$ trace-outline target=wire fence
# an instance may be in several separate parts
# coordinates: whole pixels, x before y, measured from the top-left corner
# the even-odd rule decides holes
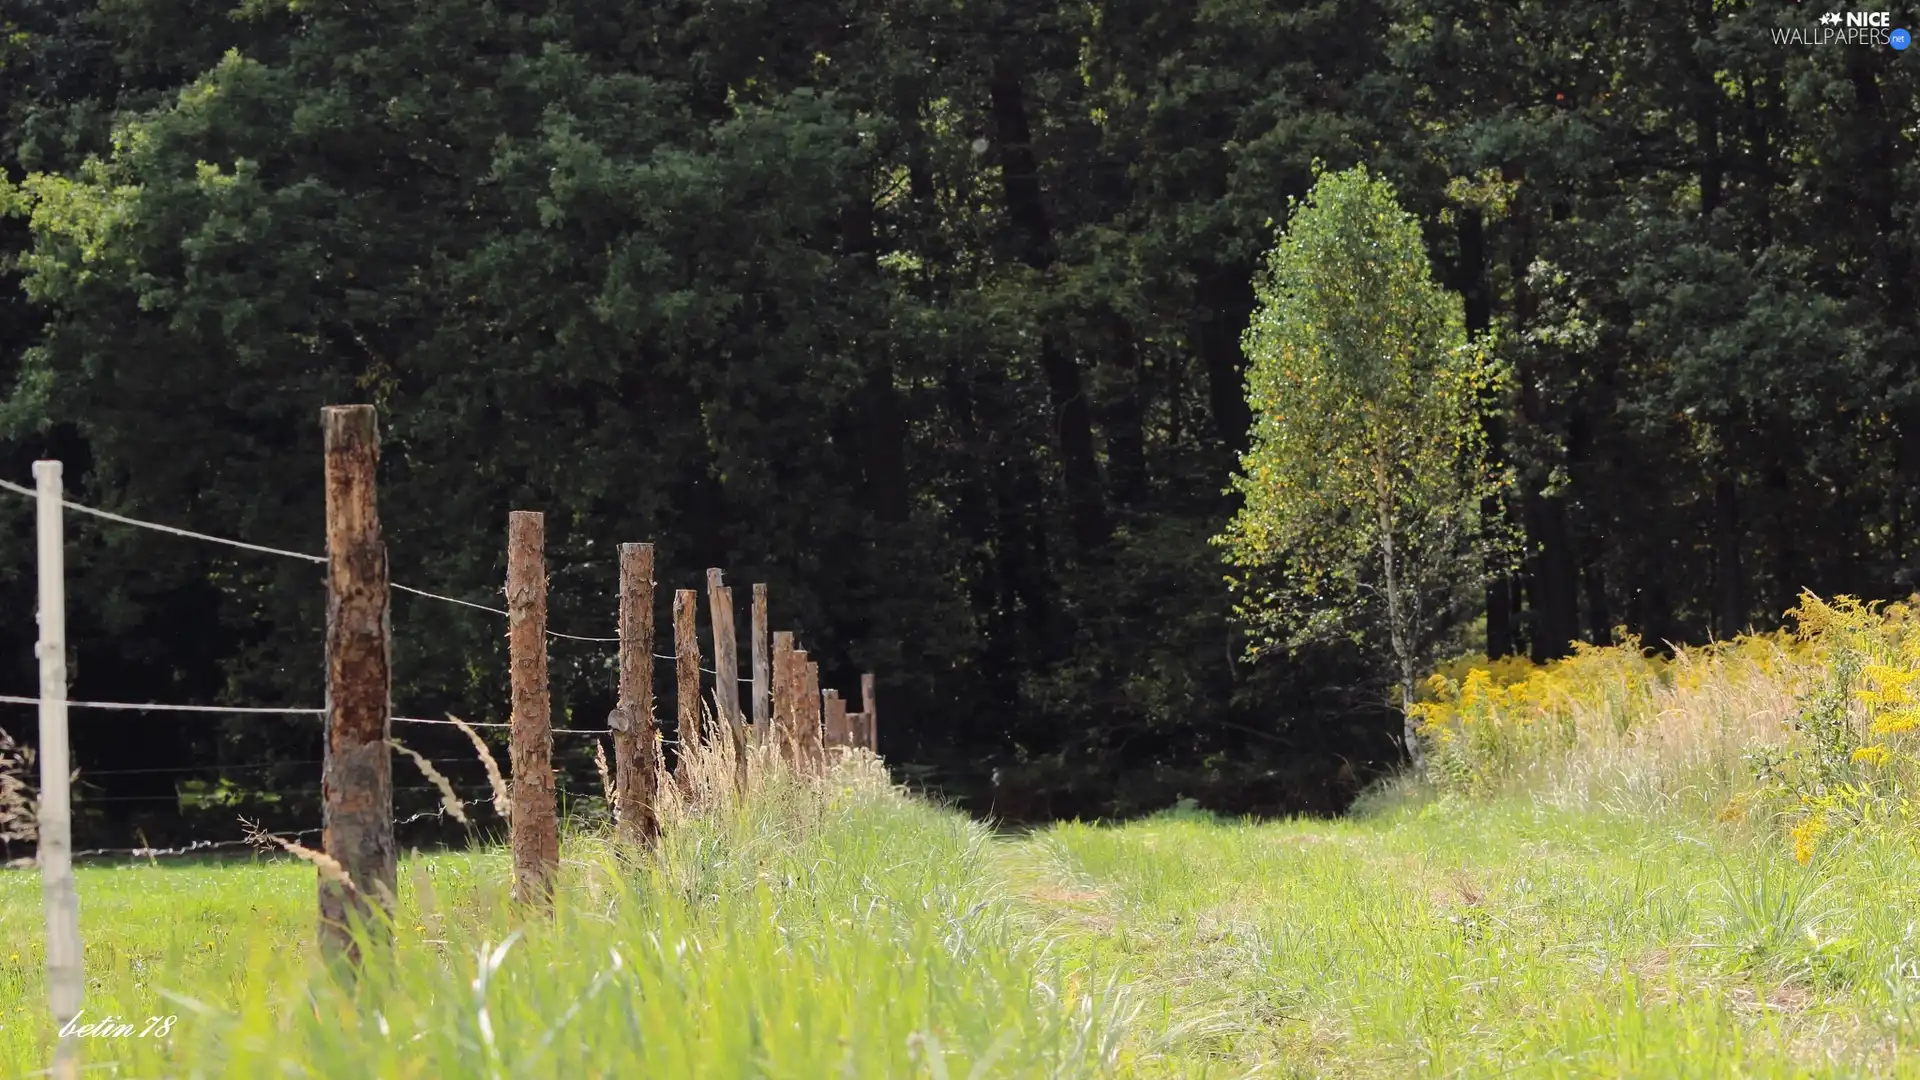
[[[258,553],[268,554],[325,565],[330,561],[326,556],[288,550],[185,529],[119,514],[63,499],[60,505],[76,512],[124,525]],[[389,589],[506,618],[511,616],[505,609],[397,583],[389,582]],[[295,712],[304,710],[230,709],[214,707],[108,704],[98,706],[72,702],[77,707],[172,709],[176,711]],[[545,632],[549,638],[599,644],[617,644],[621,637],[572,634],[549,629]],[[37,491],[0,478],[0,489],[31,499],[38,499]],[[678,656],[653,653],[654,659],[666,662],[677,662]],[[703,673],[719,677],[713,668],[701,667]],[[751,678],[741,677],[736,680],[743,684],[751,684]]]
[[[326,565],[327,557],[177,527],[104,510],[62,498],[59,505],[68,510],[112,523],[239,550]],[[274,716],[324,718],[328,710],[321,708],[66,700],[69,709],[234,716]],[[176,847],[139,846],[120,848],[95,848],[73,851],[73,857],[110,857],[151,858],[184,856],[258,844],[248,839],[196,840]],[[321,760],[293,759],[228,765],[218,764],[80,771],[84,777],[235,772],[323,764]],[[510,619],[508,610],[395,582],[389,582],[389,590]],[[391,716],[392,723],[498,729],[511,728],[511,723]],[[85,804],[191,800],[194,794],[178,792],[170,795],[101,795],[85,798]],[[575,634],[548,629],[548,638],[594,644],[619,644],[621,637]],[[553,735],[598,737],[612,734],[608,729],[551,727]],[[443,807],[394,821],[395,827],[447,816]],[[0,704],[37,707],[43,702],[38,696],[0,695]],[[37,501],[36,490],[0,478],[0,489]],[[392,787],[393,792],[439,791],[431,785]],[[467,758],[427,759],[438,765],[469,763]],[[656,661],[678,663],[678,656],[649,652]],[[318,834],[320,828],[285,834],[293,839]],[[701,666],[702,673],[718,678],[714,668]],[[678,739],[662,738],[662,745],[677,745]],[[740,677],[738,682],[751,685],[751,677]]]
[[[391,738],[393,725],[456,726],[465,729],[486,772],[487,791],[471,801],[490,802],[508,826],[516,900],[551,900],[560,865],[556,798],[566,787],[553,761],[553,736],[590,736],[607,808],[622,842],[639,851],[658,841],[660,824],[649,794],[666,771],[665,746],[680,744],[672,784],[701,787],[698,746],[731,744],[732,789],[741,798],[750,791],[748,742],[739,686],[750,686],[755,740],[770,739],[780,763],[822,780],[833,759],[828,746],[875,751],[872,673],[860,675],[862,710],[851,713],[838,691],[821,687],[820,668],[785,630],[768,636],[764,583],[753,586],[751,674],[741,677],[733,594],[715,567],[706,576],[714,666],[699,664],[696,590],[673,593],[674,656],[627,637],[637,626],[652,636],[652,545],[621,545],[619,632],[609,635],[567,633],[548,628],[544,514],[517,510],[509,514],[505,607],[391,581],[375,508],[378,426],[372,405],[326,407],[327,556],[248,542],[99,509],[65,498],[59,461],[36,461],[34,489],[0,479],[0,489],[33,501],[36,513],[40,694],[0,696],[0,706],[36,706],[40,719],[37,859],[45,893],[47,996],[61,1035],[53,1056],[56,1072],[71,1075],[78,1049],[65,1028],[81,1013],[84,975],[74,857],[174,858],[247,846],[284,851],[320,867],[318,937],[323,954],[356,960],[351,919],[392,903],[396,827],[449,816],[472,829],[455,784],[426,757]],[[326,707],[68,699],[64,515],[67,511],[119,525],[236,550],[326,566],[328,609]],[[174,793],[110,794],[86,795],[80,804],[172,802],[183,811],[300,808],[311,793],[321,796],[326,824],[291,836],[324,836],[320,852],[241,817],[244,836],[157,847],[140,831],[141,847],[72,849],[73,769],[68,711],[321,720],[328,746],[320,785],[230,784],[223,766],[112,770],[102,776],[217,774],[220,783],[174,783]],[[513,723],[392,715],[392,610],[397,593],[509,620]],[[551,727],[547,643],[552,640],[620,646],[618,699],[603,728]],[[675,664],[676,736],[659,742],[645,703],[654,661]],[[510,729],[514,782],[507,796],[497,761],[475,729]],[[388,747],[405,750],[431,785],[395,786],[386,764]],[[395,795],[437,794],[439,806],[395,821]],[[240,763],[232,773],[315,762],[289,759]],[[610,770],[602,736],[612,740],[616,770]],[[705,706],[702,674],[711,678],[711,713]]]

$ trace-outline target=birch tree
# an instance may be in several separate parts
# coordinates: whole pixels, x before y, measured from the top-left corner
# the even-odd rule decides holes
[[[1418,222],[1400,208],[1388,182],[1358,167],[1322,174],[1305,200],[1297,203],[1256,287],[1258,307],[1244,339],[1252,437],[1233,484],[1245,501],[1218,542],[1224,546],[1256,653],[1343,636],[1384,649],[1403,712],[1412,701],[1418,672],[1434,659],[1448,629],[1457,626],[1485,573],[1481,501],[1505,483],[1489,465],[1482,416],[1505,381],[1503,369],[1464,331],[1459,299],[1434,282]],[[1410,717],[1403,731],[1416,768],[1422,759]]]

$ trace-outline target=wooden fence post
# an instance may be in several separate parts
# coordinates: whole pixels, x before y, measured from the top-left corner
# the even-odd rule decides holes
[[[877,754],[877,734],[875,688],[875,676],[871,673],[866,673],[861,676],[861,686],[862,704],[861,708],[862,722],[860,736],[865,748]]]
[[[79,933],[77,888],[71,861],[70,757],[66,669],[62,463],[42,460],[34,464],[37,492],[38,602],[39,639],[36,648],[40,668],[39,725],[40,788],[37,829],[37,849],[43,896],[48,1000],[57,1030],[63,1032],[57,1045],[51,1075],[63,1079],[77,1075],[77,1040],[64,1031],[81,1010],[84,986],[83,955]]]
[[[723,585],[723,571],[718,568],[708,568],[707,577],[711,630],[714,649],[715,692],[714,700],[719,722],[728,735],[734,753],[736,790],[743,796],[747,789],[747,752],[744,724],[740,711],[737,646],[737,629],[730,588]]]
[[[790,662],[791,694],[793,713],[790,735],[793,741],[793,764],[797,770],[809,766],[810,745],[807,738],[806,727],[809,710],[809,694],[807,678],[809,667],[808,654],[803,650],[795,648]],[[811,695],[817,702],[817,690]]]
[[[672,609],[674,628],[677,680],[676,690],[679,746],[678,777],[683,791],[691,792],[692,779],[690,757],[703,742],[701,727],[700,655],[696,630],[697,591],[693,590],[676,590]]]
[[[558,862],[558,838],[554,780],[551,762],[551,725],[547,641],[547,582],[544,561],[544,518],[540,512],[516,511],[510,513],[507,586],[512,703],[511,726],[511,798],[510,837],[514,868],[513,897],[519,902],[544,903],[550,900]]]
[[[805,696],[803,700],[802,728],[805,740],[803,754],[815,771],[823,771],[825,763],[825,754],[822,729],[823,711],[823,701],[820,683],[820,670],[818,662],[808,662],[805,666]]]
[[[795,762],[795,736],[798,730],[793,673],[793,634],[787,630],[772,634],[773,650],[772,692],[773,704],[770,736],[782,761],[791,767]]]
[[[397,888],[397,860],[393,837],[390,732],[391,650],[387,555],[378,518],[375,485],[378,444],[376,416],[372,405],[325,407],[322,412],[328,569],[327,666],[327,731],[323,754],[323,850],[345,870],[351,884],[319,878],[319,940],[324,953],[356,964],[360,958],[350,927],[357,921],[373,936],[382,933],[387,920],[373,917],[376,904],[382,916],[391,917]]]
[[[615,748],[615,776],[619,838],[623,844],[639,849],[651,845],[659,835],[657,802],[660,779],[658,773],[657,726],[654,713],[653,664],[654,621],[653,592],[654,549],[652,544],[622,544],[620,549],[619,648],[619,702],[610,720]]]
[[[827,745],[833,747],[843,747],[852,745],[849,735],[849,716],[845,701],[836,690],[826,690],[825,695],[825,736]]]
[[[751,711],[755,745],[766,745],[770,720],[769,702],[768,607],[768,586],[764,583],[755,583],[752,588],[751,637]]]

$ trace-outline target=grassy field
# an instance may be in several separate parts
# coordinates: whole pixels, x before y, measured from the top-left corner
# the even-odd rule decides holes
[[[1060,912],[1054,936],[1080,966],[1126,972],[1141,1003],[1133,1039],[1154,1042],[1159,1024],[1187,1025],[1154,1072],[1188,1076],[1304,1076],[1699,1077],[1920,1076],[1920,1058],[1899,1052],[1920,1030],[1920,985],[1912,922],[1920,870],[1911,847],[1844,847],[1804,867],[1768,839],[1682,820],[1548,808],[1519,797],[1466,807],[1422,798],[1341,821],[1247,825],[1179,815],[1113,828],[1062,826],[1031,842],[1053,887],[1031,892]]]
[[[179,1016],[169,1036],[89,1040],[88,1061],[120,1063],[124,1076],[596,1077],[601,1076],[1428,1076],[1759,1077],[1920,1075],[1920,1060],[1899,1053],[1920,1020],[1920,965],[1911,928],[1920,872],[1911,848],[1843,844],[1807,866],[1751,830],[1596,810],[1551,809],[1519,797],[1466,806],[1415,794],[1337,822],[1237,823],[1181,812],[1114,827],[1071,825],[1000,839],[955,815],[891,795],[842,793],[803,831],[785,808],[683,830],[657,865],[626,869],[592,839],[570,844],[567,889],[555,921],[516,922],[503,894],[507,865],[498,851],[408,859],[400,948],[358,1006],[307,971],[298,945],[311,935],[313,873],[302,864],[101,867],[82,871],[92,1017]],[[20,871],[0,877],[0,931],[16,953],[0,959],[0,1058],[15,1075],[44,1064],[47,1045],[36,948],[37,877]]]
[[[1061,969],[1018,923],[998,875],[988,832],[962,817],[893,794],[871,775],[847,775],[825,796],[788,787],[767,791],[748,808],[691,821],[672,831],[659,859],[628,867],[603,842],[577,837],[563,851],[565,884],[553,919],[517,917],[507,897],[508,862],[498,849],[404,860],[398,942],[391,963],[372,968],[353,996],[310,970],[303,945],[312,938],[314,871],[297,861],[252,866],[131,866],[80,871],[91,1017],[178,1015],[169,1036],[87,1040],[87,1061],[118,1063],[123,1076],[509,1077],[714,1076],[1093,1076],[1113,1067],[1121,1030],[1113,996],[1063,996]],[[0,1061],[13,1075],[45,1063],[49,1042],[39,975],[37,875],[17,871],[0,878],[0,936],[12,944],[0,960]]]
[[[405,859],[396,948],[349,990],[311,967],[314,871],[295,861],[85,867],[80,874],[91,1018],[177,1016],[165,1036],[87,1039],[88,1074],[136,1077],[1226,1077],[1920,1077],[1919,855],[1911,791],[1920,716],[1920,625],[1853,612],[1853,640],[1756,639],[1660,662],[1629,648],[1590,651],[1555,667],[1456,672],[1436,680],[1425,716],[1436,755],[1428,780],[1385,785],[1341,821],[1227,822],[1190,809],[1114,825],[1069,824],[1008,836],[893,790],[871,758],[841,767],[824,786],[770,776],[749,802],[683,818],[654,857],[633,864],[591,832],[568,837],[556,914],[529,918],[508,902],[508,863],[496,847]],[[52,1039],[41,992],[38,875],[0,871],[0,1070],[23,1075],[44,1066]]]

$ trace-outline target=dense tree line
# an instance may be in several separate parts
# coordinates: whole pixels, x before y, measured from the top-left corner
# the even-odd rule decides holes
[[[1920,191],[1914,60],[1882,46],[1777,47],[1767,30],[1810,21],[1795,3],[1400,0],[1016,3],[513,0],[402,4],[379,0],[4,0],[0,145],[10,183],[0,306],[0,466],[15,479],[37,455],[66,459],[77,498],[193,528],[312,551],[320,538],[318,406],[371,399],[385,418],[382,502],[396,580],[481,599],[502,578],[507,510],[548,512],[556,628],[611,626],[616,543],[657,540],[661,588],[690,587],[709,564],[773,586],[776,617],[825,650],[828,682],[882,672],[887,752],[903,773],[986,807],[995,771],[1003,801],[1031,812],[1124,812],[1189,794],[1232,808],[1329,807],[1394,755],[1398,721],[1361,645],[1245,662],[1214,537],[1235,510],[1227,484],[1249,432],[1241,347],[1262,254],[1320,164],[1380,171],[1421,218],[1436,271],[1516,376],[1490,442],[1520,484],[1489,511],[1525,536],[1525,560],[1488,587],[1483,647],[1547,658],[1624,626],[1653,640],[1695,641],[1775,621],[1799,587],[1882,596],[1909,590],[1920,505],[1913,259]],[[76,695],[307,705],[319,695],[320,581],[314,567],[75,522],[73,596]],[[317,736],[295,724],[94,717],[75,723],[101,832],[131,829],[181,777],[110,769],[289,761],[237,777],[309,815]],[[502,718],[501,630],[486,617],[400,596],[395,611],[398,707]],[[30,514],[0,514],[0,690],[33,687]],[[613,688],[603,654],[556,645],[556,700],[579,725],[602,722]]]

